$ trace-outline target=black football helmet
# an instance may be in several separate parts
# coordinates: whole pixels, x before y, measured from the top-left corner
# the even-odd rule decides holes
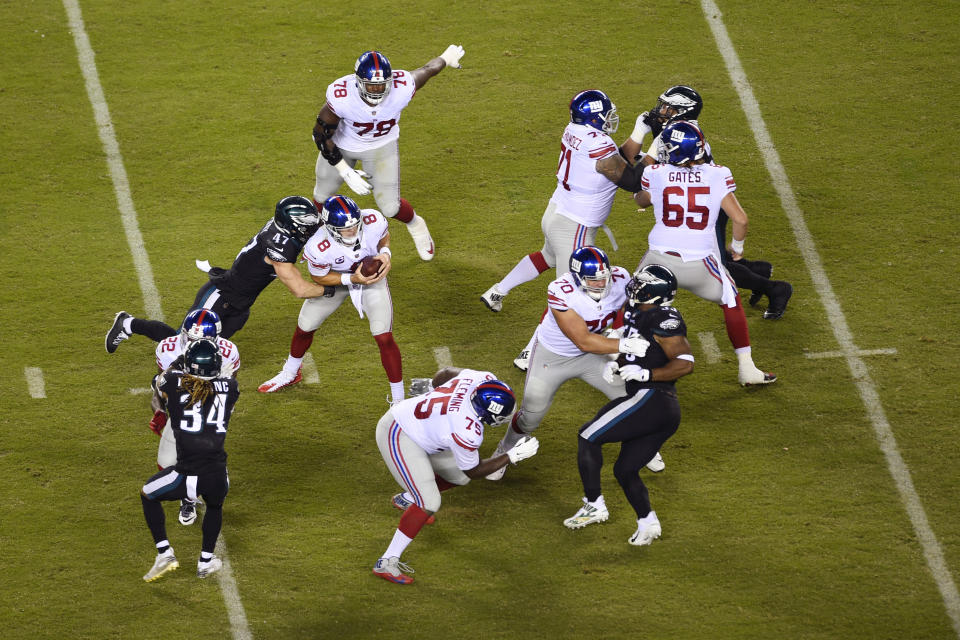
[[[652,264],[643,267],[634,272],[631,279],[626,286],[626,292],[628,303],[632,306],[643,304],[653,304],[663,306],[667,306],[675,299],[678,288],[678,283],[674,274],[666,267],[656,264]]]
[[[184,372],[191,376],[206,380],[211,380],[218,377],[221,371],[222,361],[218,346],[213,340],[203,338],[192,342],[188,345],[184,353]]]
[[[295,238],[303,244],[316,232],[320,225],[320,216],[312,200],[302,196],[289,196],[282,199],[277,203],[275,211],[274,222],[277,228],[284,233]]]
[[[654,115],[664,125],[680,120],[697,120],[703,106],[703,101],[699,93],[691,87],[684,85],[677,85],[667,89],[659,96],[657,104],[653,111]]]

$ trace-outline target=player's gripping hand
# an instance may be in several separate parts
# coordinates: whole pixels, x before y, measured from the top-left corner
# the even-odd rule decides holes
[[[440,56],[445,62],[448,67],[461,68],[460,61],[465,52],[462,46],[450,44]]]
[[[334,166],[342,178],[352,190],[358,195],[368,195],[372,190],[372,186],[365,180],[371,176],[362,170],[356,170],[348,165],[345,160],[341,160]]]
[[[619,367],[616,361],[608,361],[605,366],[601,377],[609,384],[616,384],[616,377],[619,370]]]
[[[651,373],[649,369],[643,368],[638,365],[627,365],[620,369],[619,374],[624,381],[631,381],[646,382],[650,380]]]
[[[664,127],[660,119],[654,110],[650,110],[641,114],[638,118],[638,125],[642,118],[644,124],[648,126],[651,133],[656,137],[661,133]]]
[[[619,352],[621,353],[632,354],[641,357],[645,356],[646,352],[650,345],[650,344],[646,339],[641,336],[634,336],[636,337],[622,338],[619,341]]]
[[[522,460],[529,458],[537,453],[539,446],[539,442],[534,436],[524,436],[514,447],[507,451],[507,455],[511,463],[515,464]]]
[[[629,138],[638,144],[642,144],[644,138],[647,134],[652,132],[652,126],[648,123],[648,119],[650,119],[650,112],[644,112],[637,117],[634,129]]]

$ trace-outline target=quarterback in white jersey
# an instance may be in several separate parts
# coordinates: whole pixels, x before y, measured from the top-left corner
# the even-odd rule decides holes
[[[377,423],[376,441],[384,461],[396,481],[405,490],[391,499],[393,506],[404,511],[390,544],[373,568],[374,574],[397,584],[411,584],[413,570],[400,562],[401,554],[424,525],[431,522],[441,503],[440,491],[458,486],[534,455],[539,445],[535,438],[527,438],[507,452],[500,452],[482,461],[477,451],[483,441],[485,427],[507,424],[515,406],[515,397],[510,387],[488,371],[448,368],[437,373],[433,380],[434,390],[393,405]]]
[[[392,300],[386,277],[391,268],[390,236],[387,222],[381,213],[373,209],[360,209],[352,199],[342,195],[334,195],[324,202],[321,209],[322,227],[307,241],[303,255],[314,283],[333,287],[333,295],[305,300],[302,306],[288,357],[280,373],[257,388],[262,393],[274,392],[302,381],[302,361],[313,340],[314,333],[331,314],[349,297],[361,318],[367,317],[371,333],[377,343],[389,383],[393,401],[402,400],[404,396],[401,354],[392,334],[393,312]],[[379,263],[376,273],[365,274],[363,260],[372,257]]]
[[[625,394],[624,382],[618,378],[607,380],[603,375],[609,354],[630,353],[643,356],[648,345],[647,340],[630,338],[620,339],[606,337],[601,333],[613,324],[626,299],[625,287],[630,278],[630,273],[618,266],[611,267],[605,253],[597,247],[587,246],[574,251],[570,259],[570,273],[552,282],[548,289],[549,312],[537,329],[526,377],[521,406],[498,446],[498,452],[507,451],[523,437],[536,429],[549,409],[555,394],[561,385],[570,379],[579,378],[611,399]],[[486,477],[492,480],[500,480],[504,469]]]
[[[597,90],[579,92],[572,100],[570,106],[571,121],[567,125],[561,138],[559,159],[556,172],[557,185],[540,222],[545,242],[540,250],[523,257],[504,278],[490,287],[480,298],[491,311],[499,312],[502,308],[502,299],[516,286],[533,280],[549,269],[556,268],[556,277],[563,275],[568,269],[570,255],[581,247],[594,244],[598,229],[603,226],[611,211],[617,185],[598,171],[597,164],[602,159],[618,155],[618,147],[610,135],[616,131],[619,120],[616,107],[604,92]]]
[[[375,200],[383,215],[405,223],[422,260],[431,260],[434,255],[434,245],[426,224],[406,199],[400,197],[398,142],[400,115],[418,89],[447,65],[459,69],[464,50],[458,45],[450,45],[442,54],[413,71],[393,70],[386,56],[377,51],[367,51],[357,59],[354,73],[343,76],[329,85],[326,92],[326,103],[318,115],[313,131],[313,138],[320,152],[316,164],[316,182],[313,196],[318,206],[339,190],[344,181],[357,195],[368,195],[372,189]],[[362,171],[355,169],[358,162],[364,167]]]
[[[649,249],[639,265],[659,264],[665,266],[676,275],[679,287],[720,305],[723,312],[728,335],[738,359],[740,385],[770,384],[776,380],[776,375],[759,370],[753,362],[747,323],[735,283],[723,264],[715,227],[721,206],[732,223],[733,229],[730,253],[734,260],[742,257],[748,220],[734,193],[736,185],[729,168],[707,163],[706,143],[699,128],[690,122],[680,121],[667,126],[661,134],[660,163],[648,167],[641,178],[641,190],[633,197],[641,209],[653,205],[655,224],[648,237]]]

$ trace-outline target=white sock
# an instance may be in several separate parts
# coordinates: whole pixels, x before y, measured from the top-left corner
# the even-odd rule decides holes
[[[394,557],[400,557],[403,552],[413,539],[404,534],[398,529],[397,529],[391,542],[384,554],[383,557],[387,558]]]
[[[740,370],[741,369],[751,369],[756,368],[752,358],[751,347],[748,346],[735,349],[735,353],[737,357]]]
[[[158,550],[158,554],[159,553],[159,549],[165,547],[169,548],[166,550],[172,553],[172,547],[167,539],[165,539],[155,544]]]
[[[133,317],[129,317],[123,320],[122,327],[123,331],[129,334],[133,333],[132,327],[132,323]]]
[[[201,550],[200,561],[201,562],[206,563],[211,561],[213,557],[214,554],[210,552],[202,551]]]
[[[602,493],[595,501],[589,502],[588,500],[588,504],[598,509],[606,509],[605,501]]]
[[[647,516],[638,519],[638,524],[648,525],[657,522],[659,522],[655,511],[651,510]]]
[[[404,399],[404,384],[402,380],[398,382],[391,382],[389,383],[392,396],[394,402],[398,402]]]
[[[502,295],[506,295],[515,287],[526,282],[536,279],[540,274],[528,255],[521,259],[516,265],[496,286],[499,291]]]
[[[303,358],[297,358],[289,354],[288,357],[283,367],[283,372],[291,376],[295,376],[297,372],[300,368],[302,364]]]

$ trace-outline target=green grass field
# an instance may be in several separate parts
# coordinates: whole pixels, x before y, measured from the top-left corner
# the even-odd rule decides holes
[[[756,363],[782,377],[771,388],[741,389],[719,310],[685,292],[678,299],[698,361],[695,373],[679,383],[684,422],[663,450],[668,469],[658,476],[643,472],[665,532],[650,548],[630,547],[635,518],[607,468],[603,479],[611,521],[573,533],[560,524],[579,506],[576,429],[603,404],[603,397],[579,382],[563,387],[540,431],[541,452],[496,483],[481,480],[446,494],[435,524],[424,529],[403,556],[418,572],[413,587],[393,586],[369,574],[399,521],[388,499],[397,490],[372,440],[389,391],[368,326],[346,305],[325,324],[312,348],[321,382],[265,397],[255,391],[283,362],[300,305],[280,284],[266,290],[236,341],[243,354],[240,399],[227,441],[232,485],[222,531],[250,635],[256,638],[671,638],[738,639],[955,638],[960,632],[955,580],[960,563],[957,293],[959,179],[954,121],[960,109],[960,30],[955,2],[720,2],[720,9],[831,289],[824,291],[786,213],[699,2],[623,4],[398,1],[387,8],[281,1],[205,3],[81,0],[80,6],[166,321],[177,324],[203,280],[194,258],[226,266],[285,194],[311,194],[316,151],[309,134],[328,82],[350,71],[359,52],[378,47],[398,69],[415,69],[454,41],[465,46],[464,69],[442,71],[406,108],[400,140],[404,195],[428,222],[438,249],[434,262],[421,263],[405,230],[393,222],[395,328],[407,379],[434,373],[434,348],[447,347],[455,364],[492,370],[520,391],[523,375],[510,365],[544,308],[545,277],[512,292],[500,314],[489,313],[478,296],[542,241],[538,222],[554,185],[557,142],[574,92],[597,86],[612,96],[623,116],[618,142],[665,87],[682,82],[700,89],[706,104],[701,120],[718,160],[731,167],[751,223],[746,255],[771,261],[796,290],[786,316],[779,322],[762,321],[762,309],[747,309]],[[219,581],[193,577],[201,531],[167,521],[182,569],[152,585],[140,580],[155,555],[136,492],[154,470],[157,440],[146,427],[151,413],[143,389],[154,372],[152,342],[135,337],[107,356],[102,339],[116,311],[147,312],[64,5],[53,0],[0,3],[0,207],[3,251],[0,255],[0,638],[235,638]],[[620,193],[609,221],[620,245],[611,260],[631,270],[643,255],[651,220]],[[891,473],[869,406],[885,415],[907,475]],[[887,351],[858,357],[866,367],[853,370],[844,357],[811,357],[839,350],[838,312],[858,349]],[[698,336],[712,332],[724,356],[710,364]],[[28,393],[28,367],[42,369],[45,399]],[[917,534],[917,508],[935,539]],[[492,453],[500,432],[491,431],[481,453]],[[861,400],[864,384],[877,393],[874,405]],[[901,498],[904,483],[915,488],[915,504]]]

